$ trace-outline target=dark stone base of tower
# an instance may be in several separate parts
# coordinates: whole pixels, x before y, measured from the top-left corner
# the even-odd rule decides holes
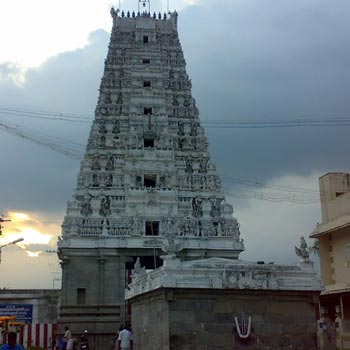
[[[248,290],[178,289],[166,289],[162,288],[131,299],[132,307],[133,333],[137,341],[134,345],[134,350],[152,350],[156,349],[185,350],[241,350],[245,349],[254,350],[285,350],[289,349],[298,350],[317,350],[317,331],[316,326],[319,291],[313,292]],[[251,316],[251,332],[247,339],[240,338],[236,329],[234,317],[237,314],[240,325],[242,312],[246,320]]]
[[[130,279],[131,271],[137,256],[140,256],[140,252],[136,250],[135,257],[130,256],[132,252],[128,251],[129,257],[117,249],[71,249],[62,249],[60,253],[64,256],[61,263],[63,271],[63,285],[59,320],[58,325],[58,333],[63,335],[65,326],[69,327],[75,337],[87,330],[89,341],[94,350],[110,348],[113,338],[120,326],[130,320],[130,311],[124,297],[126,287]],[[155,264],[159,266],[159,257],[149,256],[142,256],[143,263],[147,266]]]

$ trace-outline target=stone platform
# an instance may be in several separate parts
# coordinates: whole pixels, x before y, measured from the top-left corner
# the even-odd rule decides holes
[[[310,263],[298,266],[265,265],[218,258],[212,258],[197,261],[181,262],[176,259],[165,260],[165,265],[149,274],[139,268],[134,271],[134,281],[129,287],[127,297],[132,305],[132,323],[135,341],[134,349],[189,350],[267,349],[276,350],[288,349],[299,350],[317,350],[317,320],[318,298],[320,287],[319,281]]]

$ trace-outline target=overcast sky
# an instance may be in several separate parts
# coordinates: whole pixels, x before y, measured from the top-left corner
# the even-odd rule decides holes
[[[179,32],[195,96],[202,121],[225,120],[266,120],[350,119],[350,47],[348,41],[350,34],[350,3],[346,0],[215,0],[170,1],[170,8],[179,10]],[[298,263],[293,249],[301,235],[308,235],[320,219],[320,205],[318,201],[318,177],[329,171],[349,171],[349,126],[314,127],[206,129],[212,157],[222,177],[227,200],[233,204],[246,247],[241,259],[272,261],[291,264]],[[54,2],[39,0],[14,2],[5,0],[0,3],[0,124],[15,124],[22,130],[43,134],[77,143],[84,147],[90,127],[89,123],[72,123],[16,116],[4,113],[3,108],[30,109],[93,116],[111,29],[110,7],[119,3],[99,0]],[[67,202],[73,194],[79,162],[53,150],[0,130],[0,213],[12,218],[12,222],[6,225],[0,244],[25,236],[24,244],[4,248],[0,270],[0,287],[58,287],[59,267],[54,252]],[[137,0],[121,1],[124,10],[137,9]],[[152,1],[152,10],[166,10],[166,1]],[[261,188],[253,183],[267,184]]]

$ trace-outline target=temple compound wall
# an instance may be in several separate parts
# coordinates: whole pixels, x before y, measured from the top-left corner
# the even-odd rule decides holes
[[[318,297],[320,290],[319,280],[311,262],[304,260],[295,266],[253,263],[245,261],[220,258],[211,258],[194,261],[182,262],[173,254],[162,257],[165,265],[149,273],[137,263],[133,275],[133,280],[126,294],[132,310],[132,323],[135,342],[134,350],[149,350],[153,349],[172,350],[239,350],[243,349],[288,350],[317,350],[317,342]]]
[[[223,290],[162,288],[132,299],[132,321],[135,340],[134,350],[168,349],[197,350],[268,349],[275,350],[284,349],[317,350],[317,336],[316,311],[318,307],[318,292],[306,292],[247,290],[240,291],[227,289]],[[249,337],[245,339],[240,337],[237,331],[234,317],[236,316],[241,327],[242,313],[248,327],[248,317],[251,317],[251,328]]]
[[[28,306],[28,310],[26,317],[29,319],[27,321],[34,324],[57,323],[60,302],[61,290],[55,289],[45,290],[47,289],[0,289],[0,294],[1,316],[12,316],[9,314],[5,315],[6,311],[5,306],[13,306],[13,315],[16,315],[18,320],[22,321],[16,313],[16,306],[24,305]]]

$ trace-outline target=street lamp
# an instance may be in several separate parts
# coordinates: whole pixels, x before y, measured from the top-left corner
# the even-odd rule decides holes
[[[1,263],[1,249],[6,246],[13,244],[16,244],[24,240],[24,238],[20,238],[18,239],[17,239],[11,242],[4,245],[0,246],[0,265]]]

